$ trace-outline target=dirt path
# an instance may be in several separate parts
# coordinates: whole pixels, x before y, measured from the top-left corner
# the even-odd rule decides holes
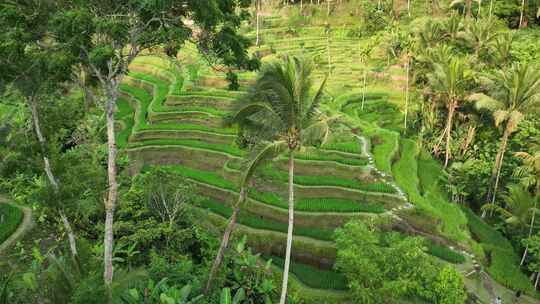
[[[23,219],[21,223],[13,234],[0,245],[0,257],[4,251],[19,240],[28,231],[33,227],[34,223],[32,215],[32,211],[30,208],[17,205],[9,203],[7,198],[0,196],[0,204],[4,203],[9,204],[18,208],[22,211],[24,215]]]

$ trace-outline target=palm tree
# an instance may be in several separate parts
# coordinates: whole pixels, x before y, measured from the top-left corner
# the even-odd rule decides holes
[[[506,223],[522,229],[528,226],[529,220],[536,211],[536,204],[537,198],[531,195],[525,187],[517,185],[512,185],[508,187],[508,194],[502,196],[507,208],[503,208],[494,203],[487,203],[481,208],[485,210],[495,211],[505,218]]]
[[[375,48],[374,47],[377,42],[376,40],[369,40],[368,43],[361,46],[359,46],[359,57],[360,63],[363,67],[363,79],[362,98],[361,109],[363,112],[365,101],[365,96],[367,84],[368,68],[368,63],[371,57],[371,54]]]
[[[533,153],[523,152],[518,152],[514,154],[523,160],[524,166],[517,168],[515,173],[516,177],[520,177],[522,183],[528,188],[532,188],[538,196],[540,193],[540,146],[536,146]]]
[[[523,159],[524,167],[520,167],[516,170],[516,174],[518,177],[522,177],[522,184],[527,188],[533,187],[537,198],[535,202],[534,208],[529,227],[528,239],[531,239],[534,225],[535,221],[538,198],[540,194],[540,149],[536,148],[538,149],[532,154],[525,152],[518,152],[514,154]],[[528,254],[529,249],[529,245],[528,241],[520,263],[522,266]]]
[[[494,121],[497,127],[503,123],[505,124],[503,134],[492,172],[492,191],[489,191],[488,201],[494,204],[496,196],[502,164],[508,141],[511,135],[516,131],[526,112],[530,109],[534,109],[540,102],[540,71],[535,67],[531,65],[518,63],[513,65],[509,70],[499,70],[490,77],[486,78],[482,78],[483,85],[489,95],[481,93],[471,95],[470,99],[476,102],[476,107],[480,109],[487,109],[493,113]]]
[[[276,151],[280,151],[271,143],[261,143],[258,148],[253,149],[252,154],[247,160],[242,172],[244,172],[240,181],[240,191],[238,199],[233,207],[233,211],[223,235],[222,241],[210,272],[206,287],[205,288],[205,295],[209,292],[212,286],[212,283],[218,271],[224,256],[225,250],[227,249],[230,237],[235,226],[240,208],[247,198],[247,189],[250,181],[256,169],[261,163],[270,158],[276,156]]]
[[[497,38],[498,34],[494,29],[494,23],[487,20],[481,20],[477,22],[469,22],[465,29],[465,31],[462,36],[462,37],[467,43],[471,45],[474,50],[474,53],[477,58],[481,55],[481,52],[487,49],[493,41]]]
[[[438,151],[438,147],[443,138],[446,137],[446,146],[444,167],[447,167],[449,160],[451,157],[451,137],[453,124],[453,120],[456,110],[464,99],[467,83],[470,78],[470,72],[467,68],[463,60],[457,57],[455,57],[446,62],[434,62],[434,71],[428,75],[428,80],[432,88],[439,96],[445,104],[447,111],[447,120],[445,128],[438,142],[433,150]]]
[[[277,61],[263,65],[260,75],[248,95],[248,99],[240,107],[234,115],[232,121],[239,123],[243,130],[249,130],[269,143],[274,151],[288,151],[288,230],[282,289],[280,300],[280,304],[284,304],[286,299],[292,243],[294,219],[294,190],[293,186],[294,172],[294,152],[304,145],[311,145],[324,142],[329,135],[329,120],[319,110],[326,80],[324,80],[314,95],[310,94],[313,84],[312,75],[313,65],[309,62],[302,58],[285,56],[281,62]]]
[[[260,44],[260,12],[262,4],[261,1],[263,0],[255,0],[254,5],[255,3],[256,19],[256,46],[258,47]]]
[[[500,68],[504,67],[512,58],[512,52],[511,54],[512,47],[514,40],[514,34],[510,31],[506,33],[498,36],[495,41],[494,55],[496,63],[496,65]]]
[[[458,14],[454,13],[443,22],[443,26],[444,30],[451,40],[455,39],[462,28],[462,21]]]

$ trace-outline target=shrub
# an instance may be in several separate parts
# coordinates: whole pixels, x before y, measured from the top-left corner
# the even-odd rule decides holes
[[[464,287],[463,280],[458,272],[446,273],[447,269],[441,271],[440,265],[423,251],[422,240],[418,237],[405,237],[395,232],[385,233],[380,231],[373,225],[367,225],[360,221],[352,221],[336,231],[337,257],[336,264],[339,270],[343,271],[350,283],[352,293],[356,303],[379,303],[379,299],[383,299],[389,303],[397,303],[406,298],[418,298],[430,303],[440,303],[440,294],[451,293],[451,298],[457,300],[451,303],[464,303]]]

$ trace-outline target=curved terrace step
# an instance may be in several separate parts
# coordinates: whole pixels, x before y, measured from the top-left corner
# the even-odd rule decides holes
[[[34,224],[32,213],[31,209],[25,206],[15,205],[16,204],[11,204],[13,206],[20,209],[23,213],[23,219],[17,228],[4,242],[0,244],[0,257],[4,252],[5,251],[19,240],[29,231],[33,228]],[[0,197],[0,204],[10,204],[3,197]]]
[[[335,243],[328,241],[323,241],[307,237],[294,235],[293,238],[293,249],[292,255],[294,259],[324,269],[329,269],[333,266],[336,256],[336,252]],[[287,234],[275,231],[252,228],[241,224],[237,224],[233,233],[234,236],[248,235],[247,242],[249,246],[253,247],[256,251],[266,255],[284,255]],[[208,211],[203,208],[193,206],[194,210],[198,210],[206,215],[206,219],[215,227],[222,227],[226,225],[228,219]]]

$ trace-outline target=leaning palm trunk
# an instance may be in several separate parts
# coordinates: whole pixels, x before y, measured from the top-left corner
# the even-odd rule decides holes
[[[362,99],[361,108],[362,112],[363,111],[365,102],[365,97],[367,82],[367,71],[366,69],[364,70],[363,81]]]
[[[46,141],[44,136],[42,132],[39,117],[38,110],[33,97],[29,97],[28,101],[31,112],[34,128],[43,154],[44,168],[46,174],[48,179],[52,186],[55,194],[59,194],[59,185],[54,175],[51,167],[50,162],[45,152],[46,146]],[[64,212],[60,209],[59,213],[63,224],[67,234],[70,248],[72,256],[75,257],[77,256],[76,242],[75,236],[67,217]]]
[[[500,146],[496,158],[494,168],[492,172],[492,180],[494,180],[493,188],[492,193],[490,199],[492,204],[495,204],[496,195],[500,178],[500,174],[501,170],[508,139],[510,135],[510,131],[508,127],[504,131]],[[491,211],[491,216],[493,211]]]
[[[285,304],[286,301],[287,291],[289,270],[290,264],[292,244],[293,235],[294,215],[294,151],[290,149],[289,154],[289,162],[288,166],[289,171],[288,178],[288,188],[289,198],[288,205],[289,205],[287,242],[285,260],[283,273],[282,292],[281,290],[280,304]]]
[[[409,82],[410,64],[410,60],[408,56],[407,57],[407,61],[406,66],[407,64],[406,71],[406,88],[405,105],[405,109],[404,126],[405,131],[407,128],[407,119],[408,113],[409,93]]]
[[[237,217],[240,210],[240,206],[245,199],[245,189],[246,188],[242,187],[238,200],[234,206],[233,211],[228,224],[225,230],[218,252],[211,269],[205,290],[206,295],[211,289],[213,281],[218,271],[221,264],[230,239],[230,237],[235,226],[237,221]]]
[[[256,3],[256,46],[259,46],[260,44],[260,0],[257,0]]]
[[[531,219],[528,235],[528,240],[530,240],[532,236],[534,224],[535,222],[536,213],[538,198],[535,200],[533,212]],[[523,254],[522,258],[520,262],[520,266],[522,266],[523,265],[528,254],[529,245],[527,241],[526,247]],[[540,193],[540,186],[538,186],[537,193]]]
[[[105,203],[106,218],[105,222],[104,245],[104,280],[107,286],[111,285],[113,278],[113,265],[112,261],[113,257],[113,242],[114,238],[113,231],[114,214],[115,210],[118,191],[118,186],[116,176],[116,159],[117,151],[115,135],[114,118],[114,110],[117,98],[116,91],[114,88],[111,92],[111,96],[106,106],[107,144],[108,142],[108,178],[109,188],[108,197]]]
[[[453,98],[448,106],[448,117],[446,129],[446,139],[445,156],[445,160],[444,167],[446,168],[448,164],[449,160],[451,156],[451,146],[450,148],[451,141],[451,137],[453,118],[457,104],[456,102]]]

